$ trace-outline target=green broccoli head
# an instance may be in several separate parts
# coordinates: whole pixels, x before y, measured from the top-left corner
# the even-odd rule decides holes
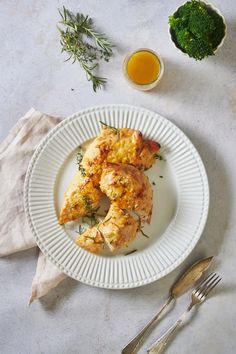
[[[198,0],[193,0],[187,2],[178,9],[176,13],[169,17],[169,21],[172,37],[179,48],[190,56],[198,60],[200,60],[210,55],[214,54],[215,45],[214,44],[222,39],[224,35],[225,27],[222,18],[217,13],[212,11],[206,4]],[[220,34],[221,38],[216,41],[215,36]]]
[[[187,30],[182,30],[177,33],[177,37],[176,37],[178,42],[181,43],[181,47],[185,53],[186,53],[191,57],[195,58],[197,60],[201,60],[205,57],[214,54],[213,51],[211,44],[206,40],[196,38]]]
[[[205,8],[201,5],[195,3],[190,14],[189,18],[189,22],[188,26],[190,31],[197,38],[203,38],[207,39],[210,35],[215,29],[215,26],[214,21],[208,13],[207,9]]]
[[[190,40],[186,49],[187,54],[191,57],[195,58],[197,60],[201,60],[206,57],[212,55],[214,55],[214,50],[213,52],[212,45],[206,40],[193,38],[195,39]]]

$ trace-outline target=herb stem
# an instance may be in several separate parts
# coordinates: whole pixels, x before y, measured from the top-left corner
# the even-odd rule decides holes
[[[92,82],[94,92],[95,91],[105,85],[107,79],[95,75],[93,71],[97,68],[99,59],[102,59],[108,62],[113,53],[112,50],[113,46],[105,35],[94,30],[93,26],[93,22],[91,18],[80,13],[74,14],[64,7],[59,11],[61,18],[60,24],[64,26],[64,30],[58,27],[60,34],[60,42],[62,47],[61,52],[67,52],[69,56],[65,61],[72,60],[72,63],[78,61],[81,67],[86,73],[87,79]]]
[[[141,228],[140,230],[141,234],[145,237],[148,238],[150,237],[146,234],[144,232]]]

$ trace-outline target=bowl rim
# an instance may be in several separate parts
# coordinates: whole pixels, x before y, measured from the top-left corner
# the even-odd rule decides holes
[[[143,47],[128,53],[125,57],[123,61],[123,73],[126,79],[131,86],[141,91],[147,91],[152,89],[156,87],[161,79],[164,73],[164,63],[160,55],[155,51],[149,48]],[[159,74],[155,80],[148,84],[139,84],[132,81],[128,74],[127,69],[127,65],[130,58],[136,53],[140,52],[141,51],[147,51],[153,54],[159,60],[160,64],[160,70]]]

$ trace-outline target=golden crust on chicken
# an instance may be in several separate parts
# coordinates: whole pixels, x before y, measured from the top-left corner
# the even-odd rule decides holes
[[[112,203],[109,210],[104,220],[97,225],[92,228],[88,229],[82,234],[78,236],[76,240],[76,244],[90,252],[95,253],[100,253],[104,249],[105,245],[113,252],[118,249],[124,246],[129,244],[136,236],[139,225],[138,220],[131,215],[126,211],[113,204]]]
[[[106,194],[113,204],[116,205],[122,209],[127,209],[135,211],[139,215],[142,222],[150,222],[151,215],[152,211],[153,199],[153,193],[151,185],[147,176],[141,171],[134,167],[130,165],[120,164],[109,164],[104,168],[101,176],[100,187],[102,192]]]
[[[81,164],[82,167],[85,171],[87,176],[93,179],[95,184],[99,184],[101,174],[104,162],[105,162],[110,149],[115,137],[114,132],[110,129],[102,129],[101,133],[96,137],[88,147],[84,154]]]
[[[156,155],[160,148],[160,145],[157,143],[151,140],[145,140],[143,144],[143,147],[141,152],[139,156],[139,163],[135,166],[138,168],[144,170],[151,168],[154,163],[156,159]]]
[[[76,241],[75,241],[77,245],[90,252],[95,253],[101,253],[101,252],[104,248],[105,244],[104,243],[104,239],[101,233],[97,227],[93,227],[88,229],[82,234],[77,237]]]
[[[112,252],[120,248],[129,244],[136,236],[137,231],[139,227],[139,222],[125,210],[123,210],[116,205],[111,204],[110,208],[106,217],[99,228],[104,238],[106,244]]]
[[[93,181],[87,177],[83,177],[78,170],[75,176],[68,188],[65,194],[60,214],[59,221],[60,224],[65,224],[66,222],[74,220],[81,216],[91,214],[92,211],[98,207],[99,202],[101,198],[102,193],[98,187],[94,185]]]
[[[150,222],[152,206],[152,190],[147,177],[141,172],[136,169],[145,170],[152,166],[156,158],[156,153],[160,149],[160,145],[153,141],[143,139],[141,132],[133,129],[125,128],[118,129],[113,127],[103,126],[101,132],[88,147],[80,163],[79,169],[65,194],[58,223],[62,224],[90,214],[94,209],[98,207],[102,194],[99,184],[103,172],[103,180],[101,183],[101,188],[114,203],[116,207],[131,209],[137,212],[140,216],[143,222]],[[112,187],[107,180],[113,173],[117,174],[114,178]],[[119,176],[120,172],[126,182],[118,186]],[[120,192],[122,196],[120,200],[114,198],[112,194]],[[114,163],[119,164],[115,167],[111,167]],[[99,237],[93,233],[93,238]],[[106,171],[106,179],[103,170]],[[122,164],[126,165],[122,169]],[[131,191],[130,186],[134,189]]]
[[[160,148],[159,144],[150,140],[144,140],[140,131],[128,128],[117,129],[112,127],[104,127],[99,136],[95,138],[85,153],[81,164],[88,176],[92,177],[95,182],[99,182],[103,166],[103,164],[107,162],[116,163],[129,164],[143,170],[150,168],[156,160],[155,155]]]

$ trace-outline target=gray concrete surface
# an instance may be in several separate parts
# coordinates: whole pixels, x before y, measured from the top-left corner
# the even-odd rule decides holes
[[[151,0],[88,1],[5,0],[0,2],[0,105],[1,109],[0,124],[0,139],[4,138],[20,116],[32,107],[50,114],[67,116],[82,108],[104,103],[127,103],[141,106],[157,111],[179,126],[189,137],[198,149],[205,164],[209,179],[211,195],[209,218],[201,240],[190,256],[179,268],[163,279],[145,287],[131,290],[115,291],[93,288],[68,279],[40,301],[33,303],[31,307],[27,306],[31,282],[35,270],[37,250],[29,250],[0,260],[0,354],[118,354],[126,342],[137,332],[162,304],[173,281],[182,269],[200,256],[215,255],[215,268],[223,277],[223,283],[214,294],[193,316],[192,322],[181,331],[167,351],[171,354],[235,354],[236,306],[235,295],[236,224],[235,220],[236,174],[235,153],[236,149],[236,40],[236,8],[233,0],[215,1],[215,5],[224,13],[228,26],[228,32],[225,43],[216,56],[198,63],[181,54],[171,43],[168,34],[167,18],[181,2],[176,0],[169,1]],[[117,46],[113,60],[101,66],[100,74],[109,78],[106,89],[94,94],[78,64],[63,63],[56,26],[59,17],[57,9],[62,6],[92,15],[99,29],[107,33]],[[138,92],[128,86],[122,75],[122,61],[127,52],[138,47],[149,47],[159,52],[165,63],[165,74],[158,88],[148,93]],[[185,308],[189,294],[178,301],[172,312],[161,322],[145,343],[140,353],[145,353],[148,346]]]

